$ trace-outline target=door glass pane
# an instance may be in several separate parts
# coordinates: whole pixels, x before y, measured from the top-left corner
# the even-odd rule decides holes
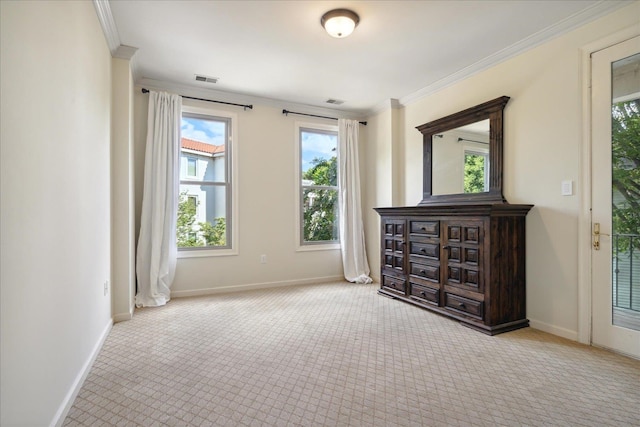
[[[612,284],[612,301],[613,325],[640,330],[640,53],[612,63]]]

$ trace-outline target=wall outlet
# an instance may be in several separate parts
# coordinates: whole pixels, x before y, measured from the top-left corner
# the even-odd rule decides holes
[[[109,287],[109,282],[108,280],[104,282],[104,295],[105,297],[108,293]]]
[[[267,256],[266,254],[262,254],[260,257],[260,263],[265,264],[267,263]]]

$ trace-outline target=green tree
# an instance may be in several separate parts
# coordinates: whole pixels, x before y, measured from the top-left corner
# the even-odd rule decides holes
[[[464,179],[464,193],[477,193],[486,191],[485,186],[484,173],[485,175],[485,157],[477,154],[465,154]]]
[[[202,246],[198,239],[196,230],[194,230],[194,226],[196,218],[196,211],[198,203],[194,198],[189,198],[186,191],[179,194],[179,199],[177,217],[177,247],[191,247]]]
[[[214,220],[214,224],[207,222],[200,222],[199,225],[201,234],[205,242],[206,246],[226,246],[226,222],[225,218],[217,218]]]
[[[639,99],[628,101],[612,105],[612,172],[613,202],[612,211],[613,233],[638,235],[640,227],[640,101]],[[630,239],[619,239],[619,249],[623,251],[629,248]],[[640,248],[640,239],[634,239],[634,248]]]
[[[206,222],[198,222],[196,226],[196,214],[198,203],[195,198],[189,198],[187,192],[180,193],[179,197],[177,221],[177,247],[184,247],[221,246],[226,246],[226,223],[225,218],[216,218],[213,224]]]
[[[330,189],[308,188],[304,190],[303,198],[304,208],[303,214],[304,216],[304,228],[303,232],[305,241],[329,241],[338,239],[337,219],[338,194],[336,189]],[[337,186],[337,156],[329,159],[315,158],[312,162],[312,167],[307,170],[303,175],[303,179],[312,181],[314,186]]]

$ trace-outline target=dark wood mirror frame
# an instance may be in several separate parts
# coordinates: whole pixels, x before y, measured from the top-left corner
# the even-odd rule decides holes
[[[503,111],[510,97],[504,96],[498,98],[425,124],[416,127],[423,135],[423,198],[419,205],[469,204],[482,203],[507,203],[503,195]],[[490,163],[489,180],[489,191],[480,193],[435,195],[432,194],[432,146],[433,136],[437,134],[486,119],[490,120],[489,159]]]

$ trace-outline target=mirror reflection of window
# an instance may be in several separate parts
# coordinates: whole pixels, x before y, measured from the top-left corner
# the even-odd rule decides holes
[[[464,193],[477,193],[489,191],[489,159],[488,152],[465,150],[464,157]]]

